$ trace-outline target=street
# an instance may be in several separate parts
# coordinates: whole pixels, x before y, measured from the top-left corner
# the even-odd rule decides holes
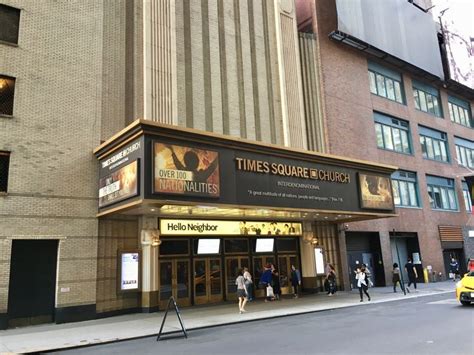
[[[151,337],[102,345],[55,352],[55,354],[220,354],[414,354],[474,354],[474,306],[464,307],[454,300],[454,294],[444,294],[387,303],[373,304],[366,302],[365,306],[313,313],[303,315],[222,326],[190,331],[188,339],[181,338],[164,340],[156,343],[156,337]]]

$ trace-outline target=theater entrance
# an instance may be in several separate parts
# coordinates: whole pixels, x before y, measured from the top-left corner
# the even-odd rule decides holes
[[[234,256],[225,258],[226,264],[226,300],[233,300],[237,299],[236,290],[237,292],[237,286],[235,283],[237,276],[238,271],[245,267],[249,268],[249,256]]]
[[[190,284],[190,261],[186,259],[175,259],[173,260],[164,260],[160,261],[160,294],[159,292],[160,301],[159,305],[160,309],[166,308],[169,299],[172,295],[179,306],[187,306],[191,305]]]
[[[222,283],[222,267],[220,258],[210,257],[203,258],[196,258],[193,260],[194,268],[194,304],[202,304],[219,302],[223,300]]]
[[[292,272],[291,266],[294,265],[297,269],[299,264],[297,255],[278,255],[278,270],[280,278],[280,285],[282,294],[287,294],[292,293],[291,276],[291,270]]]

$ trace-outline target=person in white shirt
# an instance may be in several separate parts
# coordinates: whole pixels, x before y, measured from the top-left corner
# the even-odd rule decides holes
[[[357,285],[359,289],[360,298],[360,302],[363,302],[363,294],[364,292],[367,297],[369,302],[371,300],[370,296],[367,290],[368,290],[368,280],[365,267],[362,266],[361,268],[357,268],[355,272],[356,272],[356,276],[355,277],[357,281]]]

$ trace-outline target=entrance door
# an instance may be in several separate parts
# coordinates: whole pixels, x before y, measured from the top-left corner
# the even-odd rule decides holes
[[[160,260],[160,302],[159,306],[161,310],[167,306],[169,298],[173,296],[179,306],[188,306],[191,304],[190,293],[190,284],[189,261],[185,260],[176,259],[174,260]]]
[[[275,264],[275,259],[273,255],[263,255],[259,256],[254,256],[253,259],[253,270],[254,276],[253,274],[255,289],[255,297],[264,297],[266,291],[263,289],[258,288],[260,282],[260,278],[264,270],[264,267],[268,264]]]
[[[235,283],[237,276],[238,270],[245,267],[249,268],[249,258],[246,256],[234,256],[230,257],[226,257],[226,300],[233,300],[237,299],[236,291],[237,287]]]
[[[194,260],[194,303],[199,304],[212,303],[222,301],[223,297],[222,286],[222,273],[221,258],[198,258]]]
[[[57,258],[58,240],[13,240],[12,247],[10,277],[9,286],[8,309],[9,327],[14,327],[18,326],[54,322],[56,279]]]
[[[291,270],[292,272],[291,266],[293,265],[299,269],[298,264],[299,266],[297,255],[278,255],[278,270],[280,278],[280,283],[282,294],[287,294],[292,293],[291,276]]]

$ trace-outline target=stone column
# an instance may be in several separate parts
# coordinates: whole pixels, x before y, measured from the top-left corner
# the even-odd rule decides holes
[[[152,217],[142,216],[140,222],[140,239],[142,255],[142,279],[141,286],[142,284],[141,302],[142,312],[152,312],[158,310],[159,299],[158,278],[159,277],[158,250],[157,245],[153,245],[153,239],[159,238],[158,221],[156,217]]]
[[[317,278],[315,265],[314,252],[314,247],[311,243],[311,241],[315,235],[311,222],[304,222],[303,225],[303,235],[300,239],[301,270],[302,276],[302,284],[304,289],[311,291],[311,290],[316,291],[317,289]]]

